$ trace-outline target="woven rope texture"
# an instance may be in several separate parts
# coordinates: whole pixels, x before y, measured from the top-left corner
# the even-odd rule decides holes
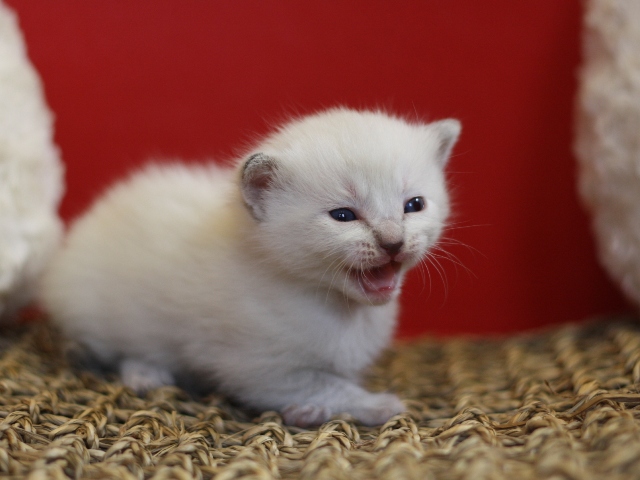
[[[0,476],[19,478],[128,478],[305,479],[427,479],[434,478],[505,479],[572,478],[637,478],[640,474],[640,327],[630,322],[604,322],[563,328],[533,336],[521,336],[498,340],[425,340],[395,346],[374,369],[368,381],[372,389],[392,389],[406,399],[409,411],[376,428],[363,427],[347,419],[336,419],[317,429],[306,430],[284,426],[279,415],[269,411],[255,418],[216,395],[196,402],[178,388],[161,388],[140,399],[113,379],[107,380],[85,372],[73,372],[60,357],[57,337],[44,325],[35,325],[22,332],[5,332],[0,360]]]

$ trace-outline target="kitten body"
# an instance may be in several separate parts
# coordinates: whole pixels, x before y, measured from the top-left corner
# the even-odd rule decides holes
[[[459,124],[452,119],[419,126],[381,113],[334,109],[290,123],[266,139],[232,170],[216,166],[157,165],[148,167],[112,188],[71,228],[65,243],[43,278],[42,303],[68,337],[86,346],[101,362],[118,365],[124,382],[138,391],[172,383],[183,374],[196,372],[199,380],[256,409],[279,409],[288,423],[303,425],[319,424],[339,412],[347,412],[366,424],[380,424],[404,408],[395,394],[366,392],[358,383],[360,373],[391,340],[397,315],[397,298],[405,272],[419,262],[440,235],[450,208],[442,170],[459,132]]]

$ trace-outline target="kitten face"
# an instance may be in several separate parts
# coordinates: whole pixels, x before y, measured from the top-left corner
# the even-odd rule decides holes
[[[244,197],[258,224],[258,241],[264,254],[282,270],[315,286],[320,294],[337,290],[350,299],[367,304],[384,304],[397,296],[406,271],[417,264],[440,236],[450,208],[442,169],[459,132],[459,124],[452,119],[427,125],[413,125],[380,113],[332,110],[286,127],[261,145],[261,153],[251,157],[245,164],[242,181]]]

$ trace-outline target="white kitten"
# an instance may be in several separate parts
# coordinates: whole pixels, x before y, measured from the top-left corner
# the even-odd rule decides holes
[[[266,139],[233,170],[214,166],[165,165],[149,167],[113,188],[71,227],[65,246],[52,263],[43,281],[43,303],[65,334],[89,348],[103,362],[118,365],[124,383],[141,392],[196,371],[198,380],[254,408],[281,410],[287,423],[304,426],[320,423],[343,411],[368,425],[380,424],[404,409],[402,402],[390,393],[370,393],[358,385],[359,374],[391,340],[397,314],[397,299],[405,272],[418,263],[440,235],[450,208],[442,169],[461,129],[456,120],[445,120],[425,125],[411,124],[381,113],[334,109],[290,123]]]

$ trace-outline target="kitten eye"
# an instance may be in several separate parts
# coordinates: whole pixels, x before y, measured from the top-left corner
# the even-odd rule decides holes
[[[336,220],[342,222],[348,222],[357,220],[357,216],[352,210],[345,208],[340,208],[330,211],[329,214]]]
[[[405,204],[404,211],[406,213],[417,212],[422,210],[425,208],[425,204],[423,198],[421,197],[415,197],[411,199]]]

